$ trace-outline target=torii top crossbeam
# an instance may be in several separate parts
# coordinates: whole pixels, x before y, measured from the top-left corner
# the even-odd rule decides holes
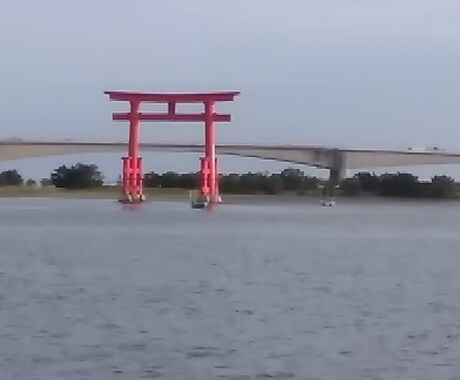
[[[165,103],[175,102],[186,103],[201,103],[211,101],[221,102],[228,101],[233,101],[236,96],[240,95],[240,92],[233,91],[231,92],[196,93],[144,93],[132,92],[112,91],[108,91],[104,93],[110,96],[110,100],[119,101],[130,101],[137,100],[142,102]]]
[[[179,103],[201,103],[205,105],[212,105],[218,102],[228,102],[233,101],[236,96],[240,95],[240,92],[233,91],[229,92],[197,93],[147,93],[116,91],[105,91],[111,101],[127,101],[133,106],[134,104],[149,103],[165,103],[169,106],[167,113],[145,113],[136,108],[136,112],[140,121],[185,122],[195,122],[206,121],[206,115],[203,113],[176,113],[176,105]],[[113,121],[129,121],[132,116],[133,108],[130,113],[113,113]],[[217,122],[230,122],[232,117],[228,114],[219,114],[213,112],[212,121]]]

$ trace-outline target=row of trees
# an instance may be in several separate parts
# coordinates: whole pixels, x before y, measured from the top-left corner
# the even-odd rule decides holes
[[[344,195],[351,196],[356,196],[364,193],[392,197],[412,197],[452,198],[457,196],[458,188],[453,178],[446,176],[434,176],[430,182],[420,182],[417,176],[407,173],[385,174],[378,176],[373,173],[361,172],[350,178],[343,179],[339,186],[339,192]],[[279,173],[270,174],[266,173],[251,173],[222,175],[220,179],[220,188],[225,193],[254,193],[277,194],[284,192],[296,192],[300,194],[313,193],[327,186],[327,181],[315,177],[307,176],[299,169],[286,169]],[[168,172],[161,175],[156,173],[146,174],[144,181],[145,187],[186,188],[192,189],[199,187],[199,173],[192,173],[180,174],[173,172]]]
[[[220,190],[226,193],[258,193],[277,194],[286,191],[290,191],[305,192],[317,189],[321,181],[315,177],[306,176],[301,170],[288,168],[279,173],[270,174],[268,173],[250,173],[240,174],[234,173],[220,176]],[[200,176],[200,172],[180,174],[175,172],[168,172],[161,174],[152,172],[145,175],[143,184],[147,187],[178,188],[182,188],[193,189],[199,187]]]
[[[51,175],[51,182],[55,187],[60,188],[72,189],[101,187],[104,182],[104,177],[96,165],[92,164],[89,165],[85,164],[79,163],[70,167],[63,165],[57,168]]]
[[[27,181],[24,181],[23,177],[19,174],[17,170],[13,169],[15,170],[7,170],[0,173],[0,186],[21,186],[25,184],[27,186],[35,186],[37,185],[36,181],[32,179],[28,179]]]
[[[378,176],[374,173],[362,172],[350,178],[342,179],[339,188],[341,195],[356,196],[362,193],[398,197],[422,197],[449,198],[457,196],[457,185],[451,177],[443,176],[434,176],[430,182],[420,182],[416,176],[408,173],[385,174]],[[225,193],[236,193],[253,194],[257,193],[274,194],[285,192],[295,192],[301,194],[318,192],[322,187],[326,186],[327,181],[307,175],[299,169],[288,168],[279,173],[252,173],[220,175],[220,190]],[[104,177],[96,165],[79,163],[69,167],[63,165],[54,170],[49,177],[41,180],[41,186],[54,186],[58,188],[75,189],[101,187],[104,182]],[[181,174],[171,171],[161,174],[152,172],[144,175],[144,186],[154,188],[172,188],[195,189],[199,187],[200,176],[199,172]],[[15,186],[22,185],[35,186],[36,182],[30,179],[25,182],[21,175],[15,170],[8,170],[0,173],[0,186]]]
[[[362,193],[374,194],[391,197],[407,197],[414,198],[421,197],[444,198],[450,198],[457,197],[458,193],[457,185],[453,178],[444,175],[432,177],[431,182],[420,182],[417,176],[407,173],[385,174],[378,176],[373,173],[362,172],[357,174],[353,177],[344,179],[341,184],[341,189],[344,194],[349,195],[358,195]]]
[[[75,189],[101,187],[104,182],[104,178],[102,174],[99,170],[96,165],[90,164],[90,165],[79,163],[70,167],[63,165],[56,169],[51,174],[49,178],[44,178],[39,182],[42,187],[54,186],[58,188]],[[31,178],[25,181],[21,174],[16,170],[7,170],[0,173],[0,186],[20,186],[24,185],[32,187],[33,186],[37,186],[37,182]]]

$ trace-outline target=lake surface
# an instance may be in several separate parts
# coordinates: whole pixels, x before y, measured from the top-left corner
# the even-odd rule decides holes
[[[342,204],[332,208],[321,208],[315,204],[265,205],[224,205],[215,212],[190,209],[188,203],[154,202],[135,208],[123,207],[114,201],[45,199],[0,199],[0,380],[98,379],[225,379],[229,380],[272,379],[338,380],[383,379],[451,380],[460,378],[460,203],[384,203],[376,205]]]

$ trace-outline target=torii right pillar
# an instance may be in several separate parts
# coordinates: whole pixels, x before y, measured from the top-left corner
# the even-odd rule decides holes
[[[216,101],[221,101],[224,99],[214,99],[210,97],[203,101],[204,105],[205,137],[204,156],[200,159],[201,163],[200,180],[200,192],[201,196],[207,199],[209,203],[220,203],[221,199],[219,187],[219,172],[218,161],[216,155],[216,121],[230,121],[230,115],[220,115],[216,113]],[[234,96],[238,95],[240,93],[231,93],[232,101]]]
[[[221,201],[219,189],[219,174],[216,155],[216,136],[214,116],[215,112],[215,101],[209,101],[204,104],[205,112],[205,147],[204,156],[201,160],[201,180],[200,186],[201,194],[208,199],[210,203],[218,203]]]

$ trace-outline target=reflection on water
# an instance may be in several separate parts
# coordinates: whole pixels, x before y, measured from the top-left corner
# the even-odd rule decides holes
[[[112,201],[39,199],[1,199],[0,206],[0,379],[341,379],[455,379],[460,372],[460,280],[458,273],[460,239],[457,222],[460,209],[455,203],[359,206],[342,204],[334,208],[322,208],[315,205],[264,206],[223,205],[215,212],[192,211],[187,203],[148,203],[132,210]]]

